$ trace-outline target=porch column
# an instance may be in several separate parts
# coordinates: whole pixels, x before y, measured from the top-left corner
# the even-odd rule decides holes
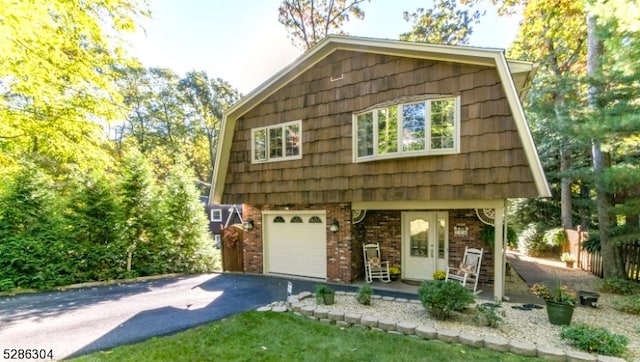
[[[494,236],[494,299],[502,302],[504,295],[504,280],[505,276],[504,271],[503,250],[505,245],[504,240],[504,221],[505,207],[495,208],[494,231],[495,229]]]

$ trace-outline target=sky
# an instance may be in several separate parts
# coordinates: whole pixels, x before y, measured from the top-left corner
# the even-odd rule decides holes
[[[139,59],[144,66],[169,68],[181,76],[192,70],[205,70],[210,78],[222,78],[245,95],[299,57],[303,52],[293,46],[283,25],[278,22],[278,7],[283,0],[150,0],[152,18],[143,20],[141,24],[143,29],[131,38],[131,54]],[[432,2],[428,0],[373,0],[362,4],[365,15],[364,20],[353,19],[345,24],[343,30],[350,35],[375,38],[398,39],[399,33],[411,31],[411,24],[402,18],[403,11],[414,11],[419,7],[426,7]],[[520,19],[518,16],[500,17],[489,11],[481,24],[475,26],[469,46],[500,48],[506,49],[515,37]]]

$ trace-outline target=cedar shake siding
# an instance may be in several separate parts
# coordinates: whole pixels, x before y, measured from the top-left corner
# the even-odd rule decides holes
[[[537,189],[496,68],[487,66],[408,58],[386,55],[337,50],[266,98],[236,121],[222,203],[269,204],[313,204],[370,201],[496,199],[538,196]],[[383,103],[418,96],[439,96],[460,96],[460,153],[447,155],[428,155],[354,163],[353,158],[352,126],[354,114]],[[302,120],[302,159],[251,164],[251,129],[297,120]]]

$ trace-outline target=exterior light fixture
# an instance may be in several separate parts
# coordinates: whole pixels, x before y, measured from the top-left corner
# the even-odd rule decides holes
[[[334,233],[339,231],[339,225],[338,221],[334,218],[329,228],[331,232],[335,232]]]
[[[251,219],[247,219],[243,224],[243,226],[244,230],[249,231],[253,229],[254,227],[254,221]]]

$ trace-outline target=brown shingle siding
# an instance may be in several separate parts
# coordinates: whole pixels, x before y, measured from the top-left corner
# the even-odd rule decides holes
[[[417,200],[471,198],[505,198],[536,194],[530,170],[497,73],[493,68],[470,65],[454,65],[450,63],[343,51],[336,51],[242,116],[236,124],[235,138],[232,144],[223,203],[249,202],[257,204],[320,203],[387,200]],[[412,157],[352,163],[352,114],[381,103],[412,95],[445,94],[460,95],[461,107],[460,154]],[[251,128],[302,119],[302,159],[251,165]],[[333,82],[329,80],[336,63],[340,65],[345,78]]]

